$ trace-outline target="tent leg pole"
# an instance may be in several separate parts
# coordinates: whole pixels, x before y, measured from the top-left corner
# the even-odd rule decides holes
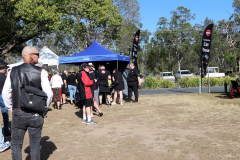
[[[117,61],[117,70],[118,68],[118,59]]]

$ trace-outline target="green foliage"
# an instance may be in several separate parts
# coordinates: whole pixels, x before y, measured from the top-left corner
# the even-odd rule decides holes
[[[118,13],[123,16],[123,22],[120,27],[119,37],[120,38],[115,41],[116,45],[116,53],[120,53],[125,55],[129,55],[129,51],[128,48],[132,49],[132,47],[134,36],[136,32],[136,31],[140,29],[142,25],[140,22],[141,22],[140,13],[140,5],[137,0],[113,0],[113,2],[117,7]],[[145,35],[144,31],[141,31],[140,42],[143,41],[142,37],[148,37],[143,35]]]
[[[177,83],[178,83],[181,88],[196,87],[200,86],[199,85],[199,77],[189,78],[191,77],[185,77],[180,79],[179,79]]]
[[[173,81],[166,79],[162,79],[158,77],[156,78],[151,75],[147,76],[144,80],[144,84],[143,82],[142,87],[144,89],[151,89],[166,88],[173,88],[175,87],[175,83]]]
[[[151,75],[144,79],[144,83],[142,84],[142,88],[145,89],[151,89],[170,88],[174,88],[177,86],[181,87],[179,88],[199,87],[199,83],[200,77],[196,77],[190,78],[191,77],[186,77],[179,79],[177,83],[175,84],[173,81],[165,79],[157,78],[155,78]],[[225,83],[227,83],[228,87],[231,83],[231,80],[235,80],[239,77],[231,77],[227,76],[223,78],[218,78],[214,77],[210,78],[210,86],[214,87],[217,86],[224,86]],[[203,87],[208,87],[208,78],[206,77],[202,79],[203,81],[202,80]]]
[[[202,42],[202,36],[205,29],[210,23],[214,23],[214,27],[213,29],[209,63],[210,67],[219,67],[220,72],[226,73],[228,70],[233,72],[238,71],[238,61],[235,60],[239,56],[240,48],[239,37],[240,35],[238,27],[240,23],[240,0],[234,0],[233,3],[234,13],[229,15],[229,17],[227,20],[223,19],[223,20],[217,22],[212,19],[206,18],[202,25],[200,22],[192,26],[190,22],[195,18],[195,14],[191,13],[191,11],[183,6],[179,7],[172,11],[170,13],[171,18],[167,19],[166,17],[160,17],[157,23],[157,27],[150,42],[145,44],[146,50],[144,55],[145,63],[145,67],[143,71],[159,73],[165,71],[172,71],[175,73],[179,68],[183,70],[189,70],[193,73],[197,73],[199,70],[201,64],[200,59],[201,48]]]
[[[83,44],[81,47],[79,44],[78,48],[87,48],[92,43],[95,38],[105,42],[119,38],[118,32],[119,33],[123,18],[123,16],[118,13],[117,6],[113,4],[113,2],[109,0],[54,0],[50,1],[44,0],[25,0],[17,1],[14,0],[10,1],[0,1],[0,21],[1,25],[0,30],[0,57],[7,53],[15,50],[20,45],[30,40],[35,38],[35,42],[46,37],[44,36],[51,33],[54,31],[59,31],[65,34],[69,34],[75,39]],[[20,46],[19,51],[22,50]]]

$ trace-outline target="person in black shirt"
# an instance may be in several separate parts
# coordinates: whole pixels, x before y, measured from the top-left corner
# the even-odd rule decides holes
[[[136,100],[132,102],[134,103],[138,102],[138,86],[142,85],[141,84],[140,79],[140,73],[138,69],[136,67],[135,69],[134,63],[130,63],[129,65],[130,69],[127,79],[128,85],[128,100],[125,102],[131,102],[132,92],[133,91],[134,91],[135,99]]]
[[[118,96],[118,92],[119,90],[120,100],[120,105],[122,105],[123,93],[124,85],[123,76],[122,78],[122,73],[116,69],[113,71],[112,80],[113,78],[114,92],[114,96],[113,100],[112,105],[115,105],[116,104],[117,94]]]
[[[105,70],[105,66],[103,65],[101,65],[101,69],[99,71],[97,75],[98,76],[99,86],[99,95],[100,107],[102,104],[102,100],[103,94],[107,95],[108,105],[109,108],[111,106],[110,99],[110,89],[108,85],[108,77],[110,74],[111,73],[107,70]]]
[[[95,74],[92,67],[90,66],[91,68],[89,74],[90,79],[93,80],[93,86],[92,84],[91,89],[93,97],[94,106],[97,110],[99,114],[99,116],[102,116],[103,114],[99,107],[98,96],[98,86],[96,82],[97,81],[96,78]],[[92,118],[93,116],[93,111],[91,114]]]
[[[76,77],[75,72],[76,71],[72,70],[71,69],[70,74],[67,79],[68,87],[70,95],[71,106],[72,104],[73,106],[73,95],[75,100],[76,98],[75,99],[76,89]],[[75,102],[76,104],[76,101]]]
[[[6,75],[5,75],[7,71],[7,64],[3,63],[1,63],[0,66],[0,105],[2,113],[4,125],[4,133],[5,137],[9,137],[10,135],[9,127],[8,126],[9,122],[9,118],[8,111],[5,106],[4,102],[2,98],[2,90],[6,79]],[[1,127],[0,129],[2,129]]]
[[[67,88],[67,78],[68,70],[64,70],[64,71],[61,76],[63,81],[62,92],[62,104],[67,104],[66,100]]]

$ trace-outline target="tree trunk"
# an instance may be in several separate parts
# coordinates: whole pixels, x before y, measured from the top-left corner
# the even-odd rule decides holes
[[[178,60],[178,70],[181,70],[181,63],[179,59]]]
[[[16,44],[15,43],[8,46],[8,47],[0,52],[0,57],[4,56],[4,55],[10,51]]]

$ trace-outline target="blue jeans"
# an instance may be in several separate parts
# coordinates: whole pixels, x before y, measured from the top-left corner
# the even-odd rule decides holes
[[[70,99],[72,102],[73,99],[73,95],[75,97],[76,90],[76,86],[70,85],[68,85],[68,89],[70,94]]]
[[[4,102],[2,98],[2,95],[0,95],[0,104],[3,118],[4,126],[4,134],[5,136],[10,134],[9,127],[8,129],[9,123],[9,118],[8,111],[5,106]]]
[[[40,160],[40,149],[41,149],[40,145],[42,128],[44,121],[44,120],[43,116],[32,113],[22,110],[17,109],[13,109],[12,114],[12,125],[11,144],[12,156],[12,160],[22,160],[22,147],[25,134],[27,130],[29,134],[30,146],[31,150],[30,154],[31,160]]]
[[[3,147],[4,147],[4,137],[2,133],[1,123],[0,125],[0,148]]]

